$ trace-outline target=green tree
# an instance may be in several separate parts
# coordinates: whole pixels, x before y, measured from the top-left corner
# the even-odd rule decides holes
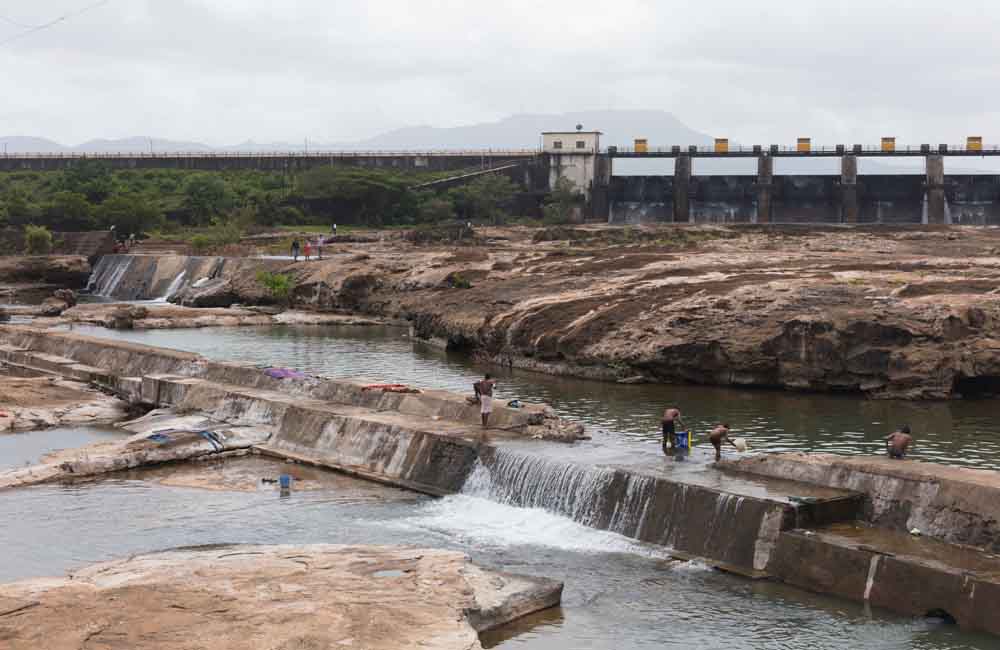
[[[231,197],[223,180],[216,175],[204,174],[197,174],[188,179],[184,187],[184,207],[190,214],[195,223],[204,224],[232,205]]]
[[[408,190],[408,181],[392,172],[341,166],[326,166],[312,169],[301,175],[298,180],[297,195],[316,208],[337,213],[350,213],[359,221],[368,225],[378,226],[385,222],[398,222],[406,213],[404,201],[412,195]]]
[[[45,226],[37,226],[29,224],[25,228],[25,252],[29,255],[46,255],[51,252],[53,245],[53,238],[51,233]]]
[[[44,207],[44,218],[47,226],[56,230],[67,231],[84,231],[93,229],[95,225],[92,218],[92,207],[85,195],[76,192],[60,191],[53,196],[52,201]]]
[[[23,226],[37,219],[39,215],[38,207],[30,202],[28,195],[20,186],[12,186],[0,198],[0,214],[4,215],[8,224],[12,225]]]
[[[458,211],[463,218],[498,223],[502,220],[504,212],[502,208],[513,198],[516,189],[513,183],[505,176],[494,174],[488,174],[479,177],[466,185],[451,190],[451,196]]]
[[[545,201],[543,212],[546,222],[556,224],[570,223],[583,198],[582,194],[577,191],[573,182],[561,175],[556,182],[555,186]]]
[[[449,198],[442,196],[425,197],[420,201],[418,211],[418,221],[421,223],[436,223],[454,220],[456,215],[453,201]]]
[[[81,160],[76,162],[62,174],[61,190],[84,195],[88,201],[96,204],[102,202],[110,196],[115,190],[115,183],[110,166],[103,161],[91,160]]]
[[[108,199],[95,210],[95,215],[98,226],[104,229],[115,227],[118,232],[125,236],[133,233],[137,235],[162,227],[164,222],[163,211],[149,199],[138,195],[128,194],[126,195],[116,195]]]

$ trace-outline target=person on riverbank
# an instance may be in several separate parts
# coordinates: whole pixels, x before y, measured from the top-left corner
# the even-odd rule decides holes
[[[304,244],[303,252],[305,261],[309,261],[312,252],[311,248],[311,244],[308,238],[306,238]]]
[[[661,423],[663,439],[662,444],[663,454],[670,455],[674,449],[676,444],[676,432],[678,426],[683,427],[683,423],[680,410],[674,407],[670,407],[664,411]]]
[[[293,260],[297,262],[300,251],[300,242],[296,237],[291,244],[291,255],[293,256]]]
[[[316,239],[315,247],[317,260],[322,260],[322,253],[323,237],[319,235]]]
[[[483,429],[488,426],[488,421],[492,411],[493,393],[496,382],[488,372],[482,380],[475,382],[473,386],[475,392],[476,398],[480,405],[481,417]]]
[[[739,447],[729,437],[730,427],[726,422],[716,427],[709,435],[709,439],[715,450],[715,458],[716,462],[721,461],[721,446],[723,442],[727,442],[739,451]]]
[[[886,447],[888,456],[893,459],[904,459],[908,450],[913,443],[913,439],[911,435],[911,430],[908,425],[904,425],[898,430],[889,435],[886,439]]]

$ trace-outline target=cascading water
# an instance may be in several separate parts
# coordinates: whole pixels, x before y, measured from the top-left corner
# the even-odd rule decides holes
[[[754,554],[764,521],[774,509],[780,514],[780,506],[709,488],[624,470],[560,462],[537,456],[497,449],[480,459],[463,486],[461,494],[486,499],[506,505],[541,510],[566,517],[580,524],[747,569],[754,569]]]
[[[103,297],[114,297],[116,291],[134,261],[136,257],[125,255],[107,255],[102,257],[92,272],[87,284],[86,292]]]
[[[175,294],[180,290],[188,272],[185,270],[180,273],[171,283],[164,294],[156,299],[154,302],[165,303]]]

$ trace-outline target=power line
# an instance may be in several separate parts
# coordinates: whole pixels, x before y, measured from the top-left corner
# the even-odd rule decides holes
[[[28,26],[20,25],[23,27],[29,27],[24,31],[2,40],[0,40],[0,46],[3,46],[11,42],[56,25],[69,19],[75,17],[109,3],[112,0],[100,0],[85,6],[78,10],[66,13],[48,22],[34,26]],[[4,17],[5,22],[17,25],[18,23],[8,18]]]

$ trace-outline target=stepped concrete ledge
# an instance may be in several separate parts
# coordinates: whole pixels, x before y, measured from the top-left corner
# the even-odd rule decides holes
[[[1000,472],[957,467],[907,460],[893,460],[886,457],[853,457],[828,454],[787,453],[763,455],[722,463],[728,470],[768,477],[777,477],[824,486],[858,491],[867,497],[862,519],[884,528],[905,532],[917,529],[925,536],[956,544],[969,545],[1000,553]]]
[[[557,605],[561,600],[562,582],[477,568],[463,553],[439,550],[373,546],[219,546],[176,549],[93,565],[63,578],[47,578],[0,585],[0,636],[9,650],[74,650],[85,647],[179,650],[198,647],[222,650],[257,650],[349,647],[382,650],[419,647],[434,650],[468,650],[481,648],[477,633],[500,626],[525,615]]]
[[[799,530],[781,533],[767,569],[777,579],[819,593],[832,594],[917,617],[930,616],[952,619],[966,629],[1000,634],[1000,557],[974,549],[856,522],[838,524],[816,530]]]

